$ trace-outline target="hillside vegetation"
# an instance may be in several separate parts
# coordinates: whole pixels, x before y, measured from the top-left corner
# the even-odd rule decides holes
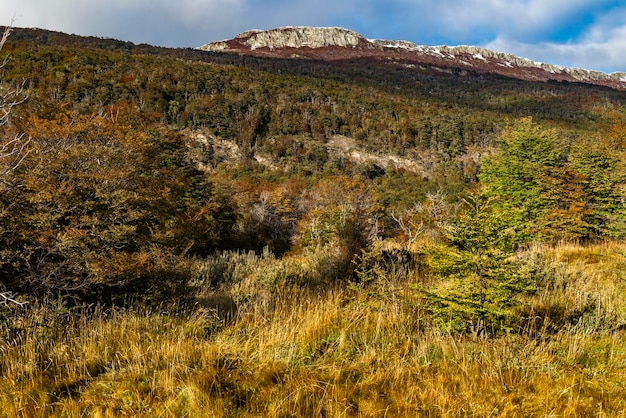
[[[0,415],[13,416],[618,416],[626,414],[626,243],[626,93],[576,83],[533,83],[468,73],[448,73],[363,60],[333,63],[248,57],[189,50],[176,50],[25,29],[15,30],[1,51],[10,58],[0,71],[1,122],[0,177]]]

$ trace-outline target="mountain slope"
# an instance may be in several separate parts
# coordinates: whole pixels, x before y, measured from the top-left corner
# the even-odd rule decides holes
[[[236,53],[246,55],[285,58],[314,59],[332,61],[359,58],[370,58],[389,63],[402,64],[418,70],[455,71],[467,71],[479,74],[495,74],[530,81],[542,81],[581,82],[605,86],[626,91],[626,73],[622,72],[610,74],[582,69],[575,69],[535,62],[527,59],[472,46],[459,46],[455,47],[441,46],[421,46],[406,41],[368,40],[359,34],[344,28],[328,28],[294,27],[290,26],[267,30],[254,30],[243,32],[232,39],[209,43],[198,48],[205,51]]]

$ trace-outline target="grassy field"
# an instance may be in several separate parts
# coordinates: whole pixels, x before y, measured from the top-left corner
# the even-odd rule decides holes
[[[541,254],[543,260],[559,272],[557,282],[530,295],[519,315],[537,312],[540,319],[523,329],[493,335],[445,333],[433,320],[414,285],[428,280],[415,270],[394,279],[381,278],[367,287],[356,285],[304,286],[284,280],[321,267],[317,256],[276,259],[268,255],[231,254],[220,262],[229,263],[228,290],[240,306],[235,319],[227,323],[202,310],[187,314],[166,309],[103,310],[91,307],[89,314],[69,310],[51,300],[43,305],[1,310],[3,339],[0,343],[0,416],[15,417],[75,416],[246,417],[334,417],[489,416],[618,417],[626,414],[626,244],[611,243],[592,246],[566,244],[528,249],[527,254]],[[204,276],[215,274],[216,259],[204,265]]]

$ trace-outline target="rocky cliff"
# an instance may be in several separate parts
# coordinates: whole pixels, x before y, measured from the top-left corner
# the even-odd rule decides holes
[[[448,73],[459,71],[471,71],[478,74],[485,73],[497,74],[509,77],[535,81],[556,81],[579,82],[601,85],[626,91],[626,72],[607,74],[601,72],[568,68],[536,62],[509,54],[492,51],[472,46],[420,46],[408,41],[388,40],[370,40],[351,30],[336,27],[330,28],[298,27],[291,26],[267,30],[254,30],[243,32],[232,39],[207,44],[198,48],[202,50],[217,52],[226,52],[283,58],[313,59],[334,61],[358,58],[368,58],[395,64],[404,64],[412,68],[441,71]]]
[[[355,47],[367,41],[357,33],[343,28],[321,28],[299,27],[294,27],[263,31],[259,31],[247,34],[245,44],[249,45],[252,49],[261,48],[300,48],[304,47],[317,48],[330,46],[347,47]]]
[[[302,27],[284,27],[270,30],[252,30],[241,33],[231,40],[227,41],[221,41],[207,44],[198,48],[207,51],[220,51],[255,50],[261,48],[267,48],[271,50],[289,48],[314,48],[337,47],[352,48],[360,46],[367,46],[370,42],[357,33],[343,28],[334,27],[324,28]]]

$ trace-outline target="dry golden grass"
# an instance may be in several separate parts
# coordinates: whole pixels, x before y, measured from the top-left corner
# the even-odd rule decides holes
[[[379,283],[377,288],[363,291],[338,287],[323,291],[307,290],[301,286],[277,287],[264,291],[267,281],[253,272],[268,273],[268,266],[250,270],[244,281],[248,302],[242,303],[237,320],[225,327],[206,314],[177,315],[160,312],[119,311],[106,314],[98,311],[89,316],[59,315],[59,308],[32,309],[27,313],[13,312],[14,337],[0,342],[0,416],[12,417],[76,416],[213,417],[340,417],[571,416],[626,416],[626,332],[620,327],[602,327],[597,322],[604,318],[616,324],[625,319],[626,285],[621,267],[626,261],[623,245],[615,243],[589,247],[570,245],[532,249],[563,268],[564,285],[540,292],[530,302],[536,304],[591,303],[597,310],[582,320],[553,332],[504,335],[490,338],[447,334],[434,327],[420,304],[419,295],[403,282]],[[286,259],[279,269],[292,268]]]

